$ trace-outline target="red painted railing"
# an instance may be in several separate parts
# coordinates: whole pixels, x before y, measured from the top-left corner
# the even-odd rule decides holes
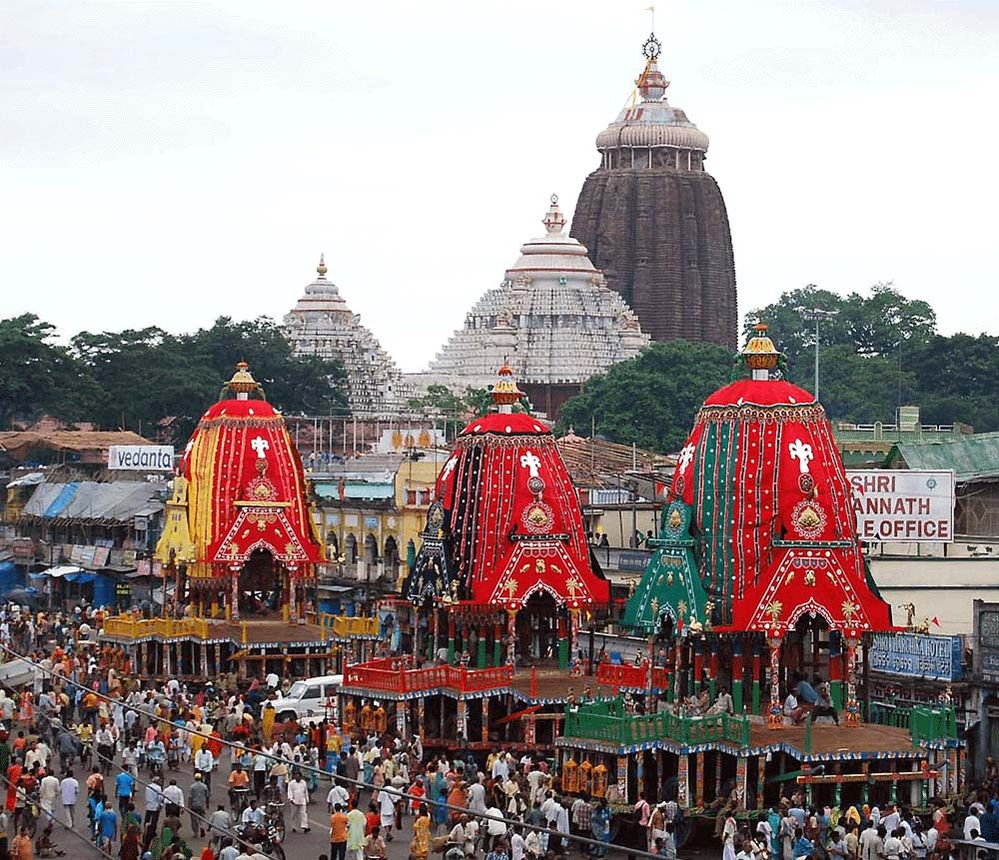
[[[461,693],[477,692],[508,686],[514,677],[511,665],[481,669],[470,669],[448,665],[413,668],[411,657],[395,658],[382,658],[347,667],[344,673],[344,686],[397,693],[408,693],[445,688],[449,688]]]
[[[619,664],[613,664],[605,661],[599,664],[596,675],[597,683],[603,686],[614,688],[647,689],[649,685],[649,670],[647,665]],[[669,682],[669,671],[664,668],[652,668],[652,687],[658,689],[667,689]]]

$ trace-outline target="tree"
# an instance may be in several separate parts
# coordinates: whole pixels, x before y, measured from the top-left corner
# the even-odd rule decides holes
[[[0,427],[8,427],[13,420],[33,420],[47,413],[64,420],[75,421],[84,418],[96,393],[93,382],[65,348],[53,342],[55,335],[54,326],[29,313],[0,321]]]
[[[848,346],[838,345],[821,350],[820,357],[822,369],[821,400],[830,419],[858,423],[869,423],[892,420],[901,395],[903,402],[907,402],[914,388],[914,374],[904,368],[901,373],[894,357],[876,356],[866,357],[859,355]]]
[[[592,419],[597,434],[619,443],[635,444],[661,452],[678,451],[688,435],[698,408],[710,393],[729,381],[733,368],[733,356],[728,350],[712,344],[672,341],[653,344],[635,358],[616,365],[606,373],[592,378],[586,382],[581,393],[565,403],[560,411],[558,431],[563,434],[570,424],[577,428],[590,428]]]
[[[72,352],[93,378],[102,395],[92,409],[95,420],[102,425],[127,427],[153,435],[155,426],[176,444],[189,437],[204,409],[217,398],[224,382],[232,376],[237,360],[247,361],[255,378],[263,384],[268,399],[282,412],[302,414],[327,414],[346,405],[343,366],[316,356],[294,356],[291,346],[273,321],[264,317],[241,323],[222,317],[209,328],[177,336],[154,327],[113,333],[80,333],[72,339]]]
[[[467,386],[463,394],[457,394],[443,384],[430,384],[423,396],[408,399],[407,406],[412,411],[425,413],[428,417],[444,419],[445,425],[445,434],[448,441],[455,436],[460,428],[460,423],[476,415],[483,414],[488,400],[488,391]]]
[[[936,319],[933,309],[924,301],[906,299],[889,281],[873,284],[867,296],[855,292],[843,297],[813,285],[783,293],[777,302],[747,313],[744,333],[747,338],[758,320],[767,323],[770,335],[779,349],[787,355],[790,379],[799,384],[806,384],[811,373],[813,352],[815,345],[815,325],[806,317],[809,310],[816,309],[833,313],[820,323],[820,347],[845,346],[864,356],[898,356],[899,350],[910,352],[927,343],[935,335]]]

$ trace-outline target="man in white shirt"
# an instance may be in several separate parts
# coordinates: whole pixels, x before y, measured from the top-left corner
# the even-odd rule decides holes
[[[379,792],[379,807],[381,831],[384,835],[385,842],[389,842],[393,840],[392,832],[395,822],[395,814],[396,804],[399,799],[398,795],[392,792],[383,790]]]
[[[477,780],[469,786],[467,794],[467,805],[469,810],[476,813],[482,813],[486,811],[485,796],[485,787],[480,780]]]
[[[184,809],[184,797],[183,790],[177,784],[175,779],[171,779],[169,785],[161,791],[166,802],[174,804],[180,809]]]
[[[246,824],[251,824],[255,826],[259,826],[263,824],[265,817],[264,811],[258,805],[256,798],[251,798],[249,805],[243,812],[240,819],[241,823]]]
[[[493,764],[491,775],[494,780],[501,777],[504,782],[509,778],[509,766],[507,760],[507,753],[502,751]]]
[[[486,814],[491,817],[484,820],[488,839],[488,843],[484,848],[487,852],[496,850],[499,846],[501,840],[506,836],[507,830],[507,825],[502,821],[493,819],[503,818],[503,812],[494,805],[489,807],[486,811]]]
[[[981,830],[981,826],[979,817],[978,817],[973,810],[964,820],[963,831],[964,840],[973,841],[974,837],[971,835],[973,830],[980,834]]]
[[[55,819],[54,812],[56,803],[60,793],[60,783],[57,777],[50,773],[41,779],[38,788],[38,795],[39,805],[43,813],[50,819]]]
[[[569,811],[565,800],[559,802],[556,808],[556,828],[558,832],[567,836],[570,832]],[[557,847],[555,852],[561,854],[568,845],[568,839],[561,839],[561,850]]]
[[[266,684],[270,689],[275,690],[279,687],[280,680],[277,674],[271,672],[266,675],[265,680]]]
[[[160,785],[160,776],[154,776],[150,784],[145,787],[145,806],[144,825],[148,826],[151,824],[154,830],[158,827],[159,818],[162,805],[164,801],[163,789]]]
[[[889,836],[900,826],[901,817],[895,804],[888,803],[887,810],[880,823],[884,825]]]
[[[71,769],[60,783],[60,794],[66,821],[71,829],[74,827],[74,808],[79,796],[79,783],[74,776]]]
[[[514,826],[514,831],[510,841],[511,853],[511,860],[525,860],[526,845],[519,826]]]
[[[292,818],[292,832],[295,832],[297,814],[298,825],[304,834],[310,832],[307,807],[309,799],[308,788],[299,771],[295,770],[287,787],[287,798],[293,809]]]
[[[211,788],[211,777],[214,765],[214,756],[207,747],[203,745],[194,756],[194,771],[202,773],[202,779],[210,791]]]
[[[327,803],[331,815],[334,811],[337,804],[347,810],[348,807],[349,795],[347,789],[343,786],[337,783],[332,786],[327,796]]]

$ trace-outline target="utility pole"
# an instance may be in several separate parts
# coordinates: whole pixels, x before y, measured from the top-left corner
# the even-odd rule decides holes
[[[814,321],[815,325],[815,344],[814,367],[814,395],[817,402],[819,399],[819,378],[820,322],[824,320],[828,320],[836,316],[839,311],[814,308],[804,310],[802,315],[805,320]]]

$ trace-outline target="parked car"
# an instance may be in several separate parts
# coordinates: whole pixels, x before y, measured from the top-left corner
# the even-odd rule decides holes
[[[320,720],[326,716],[335,716],[338,689],[343,681],[343,675],[330,675],[310,678],[294,682],[288,692],[287,696],[271,700],[278,720],[296,719],[300,722],[308,722],[310,718]]]

